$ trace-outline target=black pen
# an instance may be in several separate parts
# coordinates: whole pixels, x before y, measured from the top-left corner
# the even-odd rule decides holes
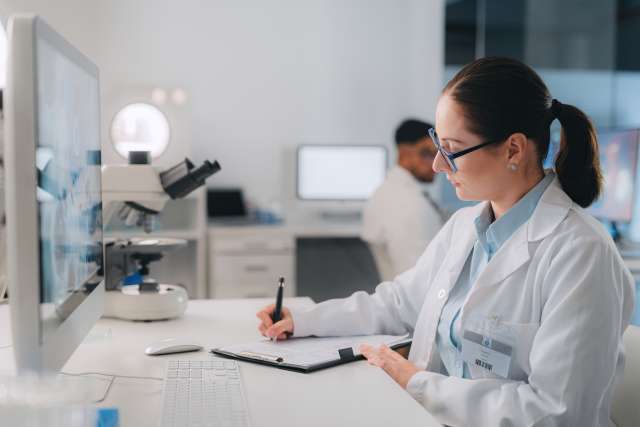
[[[279,277],[279,284],[277,292],[275,308],[271,317],[274,324],[281,320],[281,316],[283,297],[284,285],[284,281],[285,281],[284,277]],[[276,341],[277,337],[272,337],[272,341]]]

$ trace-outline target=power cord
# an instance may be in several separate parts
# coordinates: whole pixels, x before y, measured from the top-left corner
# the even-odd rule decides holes
[[[60,372],[61,375],[74,376],[80,377],[84,376],[97,375],[101,376],[110,377],[109,379],[96,378],[106,381],[110,381],[105,392],[101,398],[92,402],[92,403],[96,404],[101,403],[106,400],[110,391],[112,386],[117,378],[130,379],[144,379],[149,380],[164,381],[164,378],[156,377],[133,376],[123,375],[119,375],[107,373],[95,372],[71,373]]]

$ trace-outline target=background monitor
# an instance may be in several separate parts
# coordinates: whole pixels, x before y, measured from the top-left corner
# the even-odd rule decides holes
[[[589,212],[598,218],[610,221],[631,222],[633,214],[635,180],[637,171],[638,143],[639,143],[640,131],[636,129],[629,130],[606,130],[598,133],[600,160],[604,181],[603,191],[599,199],[589,207]]]
[[[42,371],[60,369],[103,312],[104,283],[99,274],[103,264],[99,88],[97,67],[40,19],[33,16],[14,16],[9,22],[8,72],[6,104],[6,186],[10,304],[14,353],[18,371]]]
[[[323,200],[360,201],[368,199],[385,178],[387,166],[387,151],[384,146],[330,145],[303,145],[298,148],[297,157],[297,197],[304,200]]]

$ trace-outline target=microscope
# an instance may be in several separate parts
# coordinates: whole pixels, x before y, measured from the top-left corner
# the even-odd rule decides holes
[[[147,238],[105,239],[105,265],[106,287],[104,316],[129,320],[150,321],[181,317],[186,309],[188,298],[186,290],[180,286],[160,283],[149,277],[149,264],[161,260],[164,252],[184,247],[188,243],[182,239],[155,238],[150,234]],[[146,233],[151,233],[157,216],[164,208],[168,200],[183,198],[204,184],[206,179],[221,169],[217,161],[206,161],[198,168],[188,158],[163,172],[150,164],[150,152],[130,151],[128,165],[103,165],[102,170],[102,192],[105,228],[116,215],[128,226],[142,227]]]

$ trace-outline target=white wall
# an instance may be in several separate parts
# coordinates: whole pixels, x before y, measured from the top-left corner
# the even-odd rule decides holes
[[[58,1],[36,0],[0,0],[0,18],[5,28],[9,15],[16,13],[37,13],[44,17],[48,23],[59,31],[77,47],[92,58],[95,62],[99,61],[100,46],[104,40],[100,37],[101,29],[98,24],[100,23],[100,9],[96,6],[103,2],[80,0],[62,0]]]
[[[212,179],[210,185],[241,185],[250,197],[262,201],[277,200],[291,207],[294,197],[294,153],[296,145],[302,143],[383,143],[392,148],[392,132],[402,117],[413,116],[432,119],[443,79],[443,0],[271,0],[201,0],[113,0],[105,1],[57,0],[0,0],[0,12],[4,20],[11,11],[28,10],[37,12],[98,63],[101,70],[105,135],[115,109],[128,98],[132,99],[150,91],[153,87],[184,88],[189,96],[187,105],[171,113],[177,143],[199,161],[205,158],[218,158],[224,170]]]

